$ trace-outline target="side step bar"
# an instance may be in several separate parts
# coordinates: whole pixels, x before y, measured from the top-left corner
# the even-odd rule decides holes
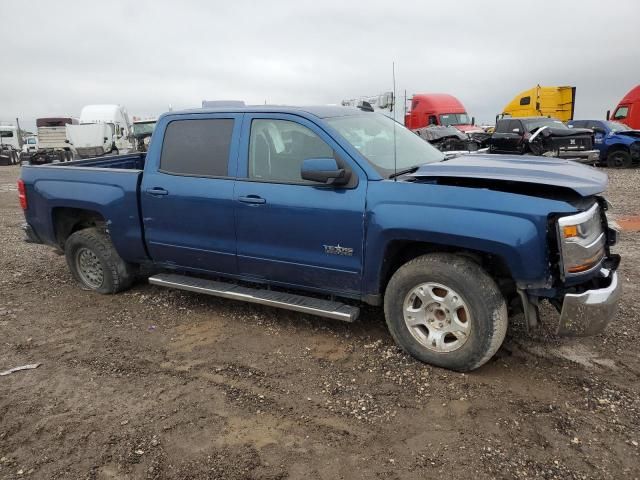
[[[228,283],[175,274],[163,274],[155,275],[149,278],[149,283],[155,285],[200,293],[231,299],[291,310],[313,315],[349,322],[355,321],[359,314],[359,308],[338,302],[282,292],[254,288]]]

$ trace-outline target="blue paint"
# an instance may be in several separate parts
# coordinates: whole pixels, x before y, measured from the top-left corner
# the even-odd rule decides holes
[[[334,107],[295,108],[285,107],[248,107],[234,109],[200,110],[167,113],[159,118],[148,153],[91,159],[65,164],[23,167],[21,176],[26,186],[29,206],[24,216],[44,243],[58,245],[52,220],[55,208],[77,208],[97,212],[108,222],[110,234],[118,253],[129,262],[151,262],[160,267],[220,275],[359,298],[381,294],[382,275],[389,245],[397,241],[422,242],[488,253],[501,258],[520,287],[539,288],[549,287],[552,277],[548,229],[550,215],[575,212],[579,209],[566,199],[519,193],[517,188],[494,189],[436,183],[441,178],[485,178],[507,183],[566,187],[575,199],[603,192],[607,177],[591,168],[560,160],[501,156],[470,156],[422,166],[412,175],[393,180],[386,179],[325,120],[330,117],[363,113],[358,110]],[[333,149],[340,162],[350,170],[354,180],[345,186],[266,182],[248,178],[249,137],[251,120],[261,118],[289,120],[309,128]],[[173,175],[158,170],[165,130],[170,121],[204,118],[231,118],[235,120],[229,156],[227,176],[213,178]],[[315,164],[331,167],[335,164],[325,159]],[[351,255],[331,254],[350,250]]]

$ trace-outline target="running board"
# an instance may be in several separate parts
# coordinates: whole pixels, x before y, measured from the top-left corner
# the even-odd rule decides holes
[[[241,301],[286,309],[308,314],[349,322],[355,321],[359,314],[359,308],[338,302],[282,292],[248,287],[224,282],[174,274],[158,274],[149,278],[149,283],[155,285],[200,293]]]

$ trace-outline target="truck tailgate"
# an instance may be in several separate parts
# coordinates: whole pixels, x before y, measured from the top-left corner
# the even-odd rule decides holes
[[[21,176],[26,192],[27,206],[25,213],[27,222],[37,237],[44,243],[62,248],[56,234],[56,215],[63,210],[75,209],[91,212],[102,217],[109,231],[116,250],[125,261],[138,262],[146,259],[139,205],[139,187],[142,176],[142,170],[134,168],[110,168],[103,165],[108,161],[118,161],[122,164],[127,163],[131,166],[132,158],[114,157],[110,159],[98,159],[79,162],[37,166],[23,166]]]

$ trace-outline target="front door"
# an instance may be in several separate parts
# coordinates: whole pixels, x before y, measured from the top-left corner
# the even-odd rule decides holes
[[[311,122],[295,115],[275,114],[256,114],[245,116],[241,144],[238,176],[235,191],[235,206],[239,275],[257,280],[358,295],[360,291],[362,274],[364,213],[367,182],[364,173],[323,130]],[[352,171],[352,179],[348,185],[340,187],[326,186],[303,180],[300,175],[303,159],[335,157]]]
[[[170,267],[232,275],[236,273],[236,245],[233,209],[234,201],[233,197],[234,179],[230,172],[235,172],[242,114],[193,114],[158,126],[157,136],[165,141],[153,143],[147,157],[147,163],[153,162],[146,166],[141,189],[142,214],[148,251],[154,262]]]

